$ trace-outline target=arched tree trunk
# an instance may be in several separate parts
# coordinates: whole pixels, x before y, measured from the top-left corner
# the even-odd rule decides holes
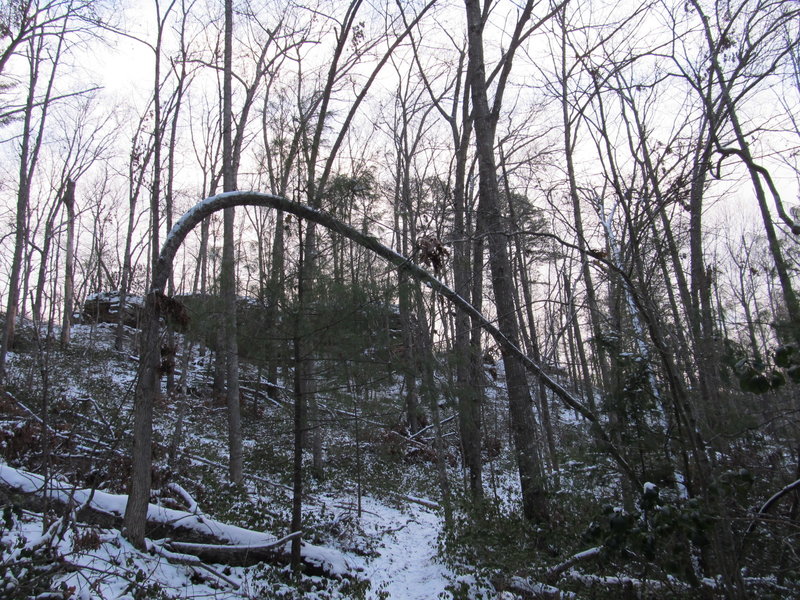
[[[213,213],[226,208],[245,205],[262,206],[284,211],[322,226],[353,241],[378,255],[448,300],[459,310],[464,312],[483,328],[504,351],[511,355],[569,407],[580,414],[594,425],[594,430],[604,447],[620,468],[638,483],[636,475],[605,432],[597,415],[585,407],[514,344],[490,321],[463,298],[419,266],[382,244],[374,237],[342,223],[325,213],[275,195],[253,192],[227,192],[204,199],[187,212],[175,225],[167,237],[152,275],[151,284],[146,299],[141,350],[134,408],[134,436],[130,495],[126,509],[124,525],[128,539],[140,547],[144,545],[144,530],[151,480],[153,402],[157,388],[160,359],[159,344],[159,322],[165,304],[169,303],[163,295],[176,253],[190,231]]]

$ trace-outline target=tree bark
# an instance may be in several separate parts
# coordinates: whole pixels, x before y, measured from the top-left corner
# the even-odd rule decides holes
[[[223,239],[223,249],[221,283],[224,308],[226,383],[226,396],[228,412],[229,454],[229,475],[231,483],[237,486],[243,485],[243,462],[239,381],[236,302],[236,284],[234,240],[234,229],[235,209],[231,207],[224,210]],[[236,176],[232,140],[232,59],[233,13],[232,0],[225,0],[224,76],[223,81],[223,191],[230,192],[236,190]]]
[[[496,112],[490,112],[483,54],[483,19],[479,2],[475,0],[465,0],[467,14],[471,93],[474,113],[474,123],[479,169],[479,210],[486,225],[492,285],[494,291],[499,330],[515,347],[519,347],[519,328],[513,303],[513,276],[499,206],[499,191],[494,151]],[[504,347],[502,352],[505,368],[513,438],[522,491],[523,513],[532,521],[545,522],[549,520],[549,514],[544,476],[538,456],[538,444],[535,424],[531,407],[532,403],[526,373],[519,359]],[[529,2],[524,14],[530,15],[531,6]]]
[[[66,347],[70,343],[71,331],[71,325],[74,299],[74,243],[75,221],[75,181],[67,180],[66,189],[63,200],[67,212],[66,217],[67,221],[66,240],[65,272],[64,279],[64,301],[62,325],[60,340],[62,347]]]

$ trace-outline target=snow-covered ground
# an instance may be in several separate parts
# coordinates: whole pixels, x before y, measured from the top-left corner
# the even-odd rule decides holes
[[[144,553],[131,546],[118,529],[104,529],[60,517],[44,526],[42,514],[29,511],[3,515],[0,527],[0,599],[6,592],[34,598],[41,590],[30,589],[29,564],[52,564],[61,600],[164,600],[198,598],[221,600],[254,600],[258,598],[329,600],[364,598],[371,600],[445,600],[453,597],[447,588],[469,586],[475,599],[481,596],[470,576],[459,575],[438,559],[442,517],[433,502],[411,498],[363,496],[361,518],[357,517],[353,497],[322,489],[316,492],[305,507],[310,521],[330,519],[348,524],[337,534],[325,535],[315,544],[306,546],[304,555],[311,553],[341,567],[330,571],[357,575],[353,582],[304,575],[302,584],[296,583],[287,567],[262,564],[250,567],[207,565],[172,550],[164,540],[155,540]],[[89,412],[81,419],[95,418],[109,441],[120,432],[106,423],[105,409],[94,402],[92,384],[110,399],[110,406],[123,415],[128,412],[136,366],[126,353],[113,352],[115,325],[76,325],[72,331],[77,347],[91,348],[95,355],[81,360],[99,360],[97,368],[67,368],[54,385],[53,395],[75,408],[88,402]],[[193,513],[152,506],[150,512],[159,514],[166,521],[179,521],[201,528],[213,527],[233,544],[262,543],[277,539],[272,532],[254,532],[213,520],[204,513],[206,508],[188,495],[188,502],[178,494],[178,500]],[[102,487],[94,492],[78,488],[65,477],[48,481],[51,496],[78,506],[89,503],[94,508],[120,517],[127,498]],[[190,449],[210,451],[221,444],[201,416],[209,416],[205,410],[190,417],[185,439]],[[0,462],[0,479],[29,495],[42,487],[42,476]],[[206,369],[200,357],[190,365],[189,384],[201,386]],[[268,501],[255,487],[248,489],[252,500]],[[171,431],[171,417],[165,417],[170,424],[160,435],[167,440]],[[29,409],[22,416],[37,418]],[[89,433],[81,430],[69,434],[78,436]],[[136,332],[126,329],[128,337]]]
[[[115,530],[103,530],[87,527],[62,527],[63,521],[56,519],[43,534],[41,517],[33,513],[27,513],[3,534],[5,551],[0,560],[4,567],[17,565],[22,552],[45,555],[53,550],[54,561],[69,565],[69,573],[61,577],[59,585],[68,600],[139,599],[143,590],[160,591],[164,598],[214,598],[220,600],[238,600],[262,597],[267,588],[259,578],[259,567],[233,568],[217,565],[205,565],[187,555],[177,554],[166,549],[163,542],[148,543],[150,552],[138,552]],[[354,507],[331,495],[322,500],[335,519],[349,519],[354,526],[351,552],[315,546],[304,547],[304,553],[332,565],[332,572],[356,573],[371,583],[366,598],[378,600],[424,600],[450,597],[447,588],[457,577],[437,559],[437,542],[442,520],[435,510],[412,502],[397,509],[371,497],[363,497],[361,519],[357,521]],[[222,524],[201,515],[151,506],[151,512],[161,521],[180,522],[194,528],[211,531],[238,544],[274,541],[273,537]],[[71,489],[63,483],[51,482],[52,497],[66,501],[70,497],[79,505],[89,505],[102,512],[119,515],[124,509],[125,496]],[[39,476],[0,464],[0,480],[21,492],[34,493],[41,490],[43,482]],[[13,590],[25,576],[11,567],[3,577],[4,590]],[[309,594],[305,598],[342,598],[347,596]],[[289,591],[289,586],[277,584],[268,589]]]
[[[377,541],[376,551],[379,556],[363,559],[364,576],[372,582],[369,598],[383,598],[411,600],[426,600],[438,598],[454,576],[447,567],[437,560],[437,539],[442,526],[441,517],[429,508],[414,504],[410,504],[402,510],[384,505],[378,501],[370,498],[363,498],[362,503],[363,510],[361,526],[366,536]]]

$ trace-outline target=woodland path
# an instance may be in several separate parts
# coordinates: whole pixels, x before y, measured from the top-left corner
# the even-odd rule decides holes
[[[376,500],[365,497],[362,502],[363,512],[361,523],[365,536],[377,542],[373,550],[380,555],[362,559],[363,575],[372,582],[368,596],[369,600],[385,598],[392,600],[436,600],[454,577],[448,567],[437,560],[437,539],[442,526],[441,517],[430,509],[414,504],[408,504],[401,510],[387,506]]]

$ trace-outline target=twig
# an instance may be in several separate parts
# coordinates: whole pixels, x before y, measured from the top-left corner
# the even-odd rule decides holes
[[[181,451],[181,455],[191,460],[194,460],[203,464],[227,470],[228,466],[187,452],[186,450]],[[293,492],[293,489],[289,486],[284,485],[252,474],[244,473],[245,478],[272,486],[289,492]],[[307,496],[307,499],[311,499],[311,496]]]
[[[428,430],[434,427],[434,423],[421,429],[415,433],[409,436],[409,439],[413,439],[422,434]],[[440,425],[443,425],[452,420],[455,419],[455,415],[451,415],[451,416],[444,419],[440,421]]]

